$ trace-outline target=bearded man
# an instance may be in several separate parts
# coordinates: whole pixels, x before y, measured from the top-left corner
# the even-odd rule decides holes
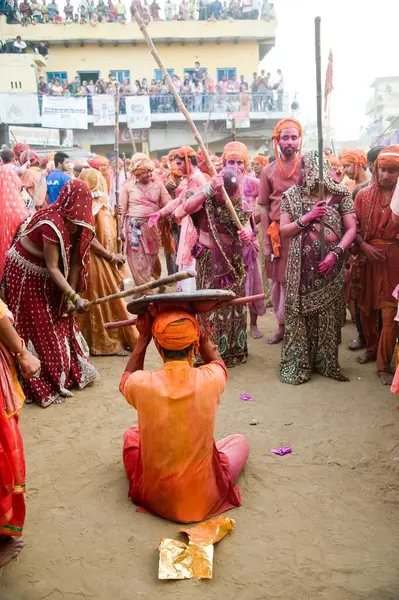
[[[359,231],[356,242],[360,252],[359,260],[356,266],[361,284],[358,301],[361,313],[361,322],[366,342],[366,351],[357,361],[362,364],[376,360],[378,374],[383,385],[391,385],[393,378],[390,367],[396,343],[397,325],[395,318],[397,306],[393,299],[392,294],[399,281],[399,224],[394,220],[390,205],[399,176],[399,146],[390,146],[381,151],[376,161],[375,182],[370,186],[358,192],[355,202],[355,208],[359,226]],[[379,335],[378,320],[379,311],[381,311],[382,325],[381,335]]]
[[[271,300],[278,324],[278,330],[266,343],[273,344],[280,342],[284,336],[285,319],[284,312],[285,292],[285,276],[289,245],[289,239],[280,239],[280,219],[282,194],[298,182],[300,175],[300,165],[302,141],[302,125],[295,119],[283,119],[276,125],[273,134],[275,161],[268,164],[262,171],[260,179],[260,188],[258,202],[261,209],[261,221],[264,244],[263,250],[266,263],[266,272],[269,279],[271,295]]]

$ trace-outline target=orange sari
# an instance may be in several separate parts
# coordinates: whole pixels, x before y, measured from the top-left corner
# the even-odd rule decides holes
[[[117,355],[127,348],[133,349],[137,338],[136,330],[134,326],[108,330],[104,329],[104,323],[130,319],[131,317],[122,298],[111,302],[93,306],[89,312],[78,316],[78,324],[81,331],[88,344],[92,355]],[[120,291],[123,283],[123,272],[90,249],[89,278],[88,286],[82,297],[89,299],[111,295]],[[112,253],[116,252],[117,229],[115,220],[103,194],[97,198],[93,198],[93,212],[95,220],[96,237],[103,247]],[[91,182],[87,180],[89,187]]]
[[[24,395],[17,379],[16,371],[13,360],[7,348],[0,343],[0,536],[21,536],[25,518],[25,504],[24,500],[25,482],[25,462],[22,438],[18,425],[18,413],[24,402]],[[0,319],[7,317],[13,320],[6,305],[0,300]]]

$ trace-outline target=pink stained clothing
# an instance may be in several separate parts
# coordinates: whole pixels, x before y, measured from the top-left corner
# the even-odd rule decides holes
[[[155,273],[158,260],[159,245],[158,232],[156,228],[149,229],[147,224],[141,225],[142,234],[140,238],[139,247],[137,250],[133,249],[129,241],[128,233],[125,235],[128,242],[126,246],[126,253],[129,266],[135,285],[141,285],[146,283],[155,278]],[[156,252],[149,253],[145,250],[149,247],[152,251],[156,249]]]
[[[108,203],[111,208],[114,209],[116,202],[116,177],[113,172],[111,175],[111,187],[108,198]],[[119,193],[121,199],[122,192],[127,182],[124,170],[123,171],[123,167],[119,172]]]
[[[146,185],[139,183],[134,180],[130,180],[124,185],[121,196],[122,216],[124,221],[126,216],[139,218],[142,217],[148,218],[153,213],[164,207],[168,202],[170,197],[165,187],[159,180],[153,181]]]
[[[270,299],[272,303],[273,309],[279,326],[285,325],[285,284],[271,279],[269,279],[270,293]]]
[[[1,217],[0,254],[0,282],[3,275],[6,255],[11,246],[14,239],[19,228],[28,216],[30,212],[25,205],[21,197],[21,182],[19,178],[15,173],[11,165],[0,166],[0,213]]]
[[[259,244],[256,238],[250,244],[243,245],[243,255],[246,271],[245,292],[247,296],[263,294],[264,290],[259,259]],[[251,212],[254,216],[257,198],[259,193],[259,180],[246,174],[244,177],[244,209]],[[266,305],[264,300],[258,300],[257,302],[251,303],[248,307],[250,312],[260,316],[266,314]],[[254,232],[257,230],[254,226]]]
[[[197,240],[198,235],[193,223],[191,216],[184,216],[181,222],[181,227],[178,250],[176,260],[179,270],[183,270],[183,265],[188,265],[193,263],[192,251]],[[183,202],[187,198],[204,188],[207,182],[206,176],[197,167],[193,167],[188,180],[181,183],[178,189],[177,203],[176,207]]]
[[[299,162],[296,170],[292,176],[288,178],[284,177],[281,172],[277,162],[274,161],[263,168],[260,178],[260,185],[258,203],[261,207],[264,206],[268,208],[270,222],[275,221],[279,223],[280,219],[282,194],[298,182],[301,174],[301,167]],[[281,238],[280,256],[271,263],[266,261],[266,272],[269,279],[281,283],[285,283],[285,276],[290,240],[287,238]],[[296,157],[292,157],[292,161],[284,161],[285,168],[288,173],[293,166]]]
[[[46,172],[36,167],[29,167],[24,173],[20,175],[21,183],[33,200],[35,198],[35,208],[38,209],[42,208],[45,202],[47,190],[46,179]]]

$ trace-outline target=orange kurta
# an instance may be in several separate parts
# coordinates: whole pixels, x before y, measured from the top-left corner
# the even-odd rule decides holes
[[[137,333],[134,326],[108,330],[104,329],[104,323],[128,319],[132,317],[128,312],[123,298],[99,305],[94,305],[88,313],[78,315],[78,324],[88,344],[92,355],[116,355],[128,347],[134,349]],[[112,264],[91,250],[90,254],[88,288],[82,296],[89,300],[110,295],[120,291],[123,278],[122,273]],[[103,247],[112,252],[116,253],[116,221],[109,208],[106,204],[97,201],[93,203],[95,218],[96,237]]]
[[[130,482],[129,495],[136,504],[165,518],[180,522],[190,522],[204,520],[231,508],[242,505],[238,488],[231,483],[228,457],[217,450],[213,437],[216,412],[227,377],[225,367],[218,361],[194,369],[185,361],[172,361],[164,364],[163,368],[156,372],[138,371],[125,374],[122,379],[120,390],[130,404],[137,409],[140,436],[137,461],[129,451],[129,428],[125,435],[124,461]]]
[[[398,239],[399,231],[399,226],[393,223],[391,210],[389,206],[382,208],[380,202],[372,200],[370,187],[358,191],[355,202],[355,209],[361,235],[366,242],[378,248],[385,257],[385,261],[381,263],[372,263],[366,260],[363,264],[358,265],[361,287],[358,302],[361,309],[367,314],[372,310],[380,309],[388,305],[394,306],[394,300],[392,294],[399,280],[399,243]]]

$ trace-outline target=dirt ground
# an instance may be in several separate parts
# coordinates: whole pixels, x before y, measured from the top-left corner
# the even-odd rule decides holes
[[[134,599],[247,600],[386,600],[399,598],[399,533],[398,529],[399,487],[398,399],[378,382],[374,365],[359,366],[345,345],[355,335],[352,324],[345,326],[341,362],[352,381],[342,384],[318,377],[298,388],[280,384],[277,373],[280,347],[269,347],[262,341],[251,341],[249,362],[230,371],[230,378],[218,415],[216,433],[218,438],[234,433],[247,434],[251,447],[249,463],[240,479],[244,506],[229,513],[236,521],[236,531],[216,547],[213,581],[157,581],[158,544],[161,537],[177,537],[178,525],[137,511],[127,497],[127,484],[121,459],[123,429],[136,421],[136,413],[118,393],[118,383],[127,359],[114,357],[93,359],[100,374],[98,382],[61,405],[43,410],[35,406],[24,407],[21,419],[28,469],[27,514],[24,549],[19,558],[2,570],[0,582],[0,600],[130,600]],[[290,443],[294,453],[283,457],[272,455],[269,450]],[[266,335],[274,329],[274,319],[271,314],[261,320],[261,329]],[[152,369],[161,363],[152,347],[145,367]],[[252,394],[252,401],[240,401],[240,392]],[[258,426],[250,426],[252,418],[259,420]]]

